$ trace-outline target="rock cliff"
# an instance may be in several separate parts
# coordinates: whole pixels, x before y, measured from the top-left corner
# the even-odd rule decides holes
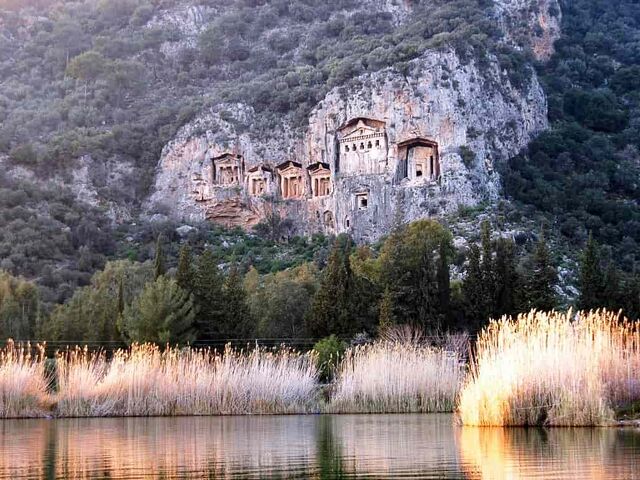
[[[472,62],[465,64],[452,52],[429,52],[411,63],[407,72],[390,69],[358,78],[353,86],[334,89],[314,108],[304,129],[280,124],[266,139],[255,124],[252,109],[242,105],[226,105],[210,110],[182,129],[177,136],[164,150],[158,168],[155,189],[147,208],[150,213],[155,210],[183,220],[201,220],[207,218],[227,225],[252,226],[273,209],[293,220],[297,232],[307,234],[319,231],[330,233],[349,232],[360,241],[378,239],[399,219],[406,221],[443,214],[464,206],[499,198],[500,182],[495,165],[515,154],[546,126],[546,99],[533,71],[525,86],[517,89],[495,62],[481,68]],[[328,180],[328,191],[319,192],[316,187],[322,179]],[[381,153],[367,138],[382,138]],[[343,141],[353,134],[356,142]]]

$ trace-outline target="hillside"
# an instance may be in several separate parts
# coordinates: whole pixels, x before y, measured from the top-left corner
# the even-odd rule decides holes
[[[157,233],[179,241],[175,228],[187,222],[198,229],[198,244],[232,245],[210,222],[247,229],[276,217],[286,220],[283,236],[349,233],[362,242],[380,239],[400,220],[409,221],[427,216],[440,218],[467,240],[476,240],[473,217],[458,225],[463,212],[474,211],[491,218],[497,228],[512,233],[548,224],[558,257],[575,259],[590,230],[627,272],[637,264],[640,221],[638,206],[638,37],[639,6],[630,0],[447,0],[285,1],[108,0],[4,2],[0,1],[0,159],[2,163],[0,268],[38,280],[49,302],[62,302],[110,258],[148,259]],[[384,141],[388,153],[379,159],[380,171],[337,169],[348,136],[356,131],[358,117]],[[280,180],[287,165],[300,173],[303,203],[284,198]],[[310,245],[281,247],[278,264],[283,267],[314,254]],[[221,189],[214,174],[224,162],[243,174]],[[313,178],[330,180],[332,188],[319,198]],[[266,190],[253,191],[249,179]],[[502,218],[505,199],[509,218]]]

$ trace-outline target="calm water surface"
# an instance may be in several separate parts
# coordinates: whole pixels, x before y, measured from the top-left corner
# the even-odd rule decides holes
[[[346,415],[342,416],[296,416],[34,420],[0,420],[0,478],[94,479],[171,478],[248,479],[325,479],[345,478],[397,479],[408,478],[436,479],[455,478],[484,479],[640,479],[640,431],[609,429],[484,429],[455,427],[451,415]]]

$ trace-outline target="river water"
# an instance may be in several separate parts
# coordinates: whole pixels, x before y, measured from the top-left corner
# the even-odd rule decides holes
[[[640,479],[640,429],[482,429],[455,427],[452,415],[328,415],[324,416],[278,416],[14,420],[0,421],[0,478],[90,479],[173,478],[246,479],[348,479],[355,478],[388,479],[416,478],[427,479],[463,478],[476,479]]]

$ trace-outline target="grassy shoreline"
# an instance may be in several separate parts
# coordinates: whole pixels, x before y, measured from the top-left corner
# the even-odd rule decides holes
[[[640,324],[619,319],[617,314],[602,311],[576,314],[569,312],[534,313],[491,322],[479,336],[471,361],[467,365],[458,353],[412,341],[383,341],[349,349],[337,365],[334,382],[322,385],[316,352],[301,353],[284,347],[276,350],[261,348],[246,351],[227,348],[222,352],[204,349],[159,347],[147,344],[117,351],[109,360],[103,353],[76,348],[55,355],[55,369],[47,368],[43,347],[11,344],[0,350],[0,418],[171,416],[354,413],[415,413],[456,412],[462,426],[636,426],[640,409]]]
[[[346,413],[417,413],[453,411],[464,367],[456,354],[424,345],[378,342],[371,345],[351,349],[340,364],[334,381],[329,386],[320,384],[315,352],[302,353],[286,348],[271,350],[260,348],[249,351],[235,350],[229,347],[222,352],[203,349],[173,348],[163,350],[153,345],[135,345],[126,350],[119,350],[108,360],[104,354],[77,348],[56,355],[54,373],[46,370],[44,354],[32,356],[30,347],[9,345],[2,353],[4,361],[0,367],[0,418],[54,417],[59,418],[94,417],[236,415]],[[7,379],[21,372],[32,380],[22,384],[3,382],[2,371]],[[417,374],[406,376],[408,370]]]

